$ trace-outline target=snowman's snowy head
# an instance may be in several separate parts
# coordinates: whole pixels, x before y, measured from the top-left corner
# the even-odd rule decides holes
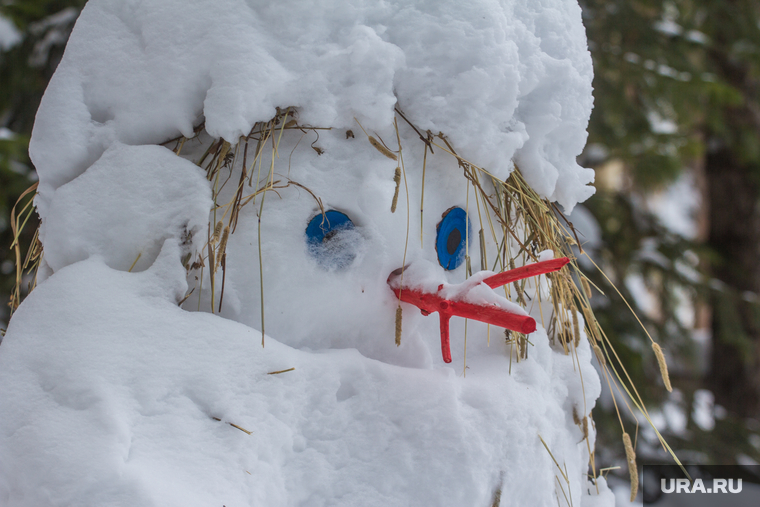
[[[570,208],[591,194],[592,171],[579,167],[574,160],[583,148],[591,105],[591,63],[578,4],[573,0],[537,3],[529,0],[347,2],[340,10],[323,1],[306,9],[302,2],[231,1],[227,9],[206,1],[172,10],[161,3],[102,0],[87,6],[76,29],[103,26],[102,44],[91,45],[85,37],[72,36],[70,49],[43,102],[30,151],[40,174],[38,206],[45,224],[55,189],[76,177],[117,140],[130,145],[152,143],[182,134],[189,140],[165,145],[205,169],[216,200],[207,235],[196,224],[193,239],[207,265],[220,244],[212,240],[216,222],[231,227],[224,262],[211,281],[209,265],[190,274],[192,292],[183,307],[210,310],[260,328],[280,340],[301,348],[356,347],[368,356],[394,363],[424,365],[437,360],[438,325],[405,312],[401,347],[394,345],[396,299],[386,282],[391,272],[409,263],[406,282],[460,282],[481,268],[505,270],[530,248],[498,221],[500,186],[518,165],[525,181],[541,196]],[[152,262],[166,233],[160,227],[127,248],[118,247],[121,265],[137,251],[146,251],[134,268],[143,269]],[[56,270],[77,256],[59,255],[45,225],[41,236]],[[120,36],[125,26],[139,26],[139,37]],[[463,324],[454,322],[453,333],[463,335]],[[78,100],[71,100],[71,90],[79,90]]]
[[[516,223],[523,218],[506,216],[517,211],[500,209],[501,185],[518,165],[524,179],[540,195],[570,208],[590,194],[592,174],[574,162],[585,142],[585,128],[591,108],[591,66],[576,2],[555,2],[539,7],[528,1],[472,3],[465,9],[457,2],[352,3],[352,8],[314,24],[310,14],[278,5],[246,12],[256,26],[231,20],[228,29],[239,38],[254,37],[250,58],[258,65],[241,65],[241,53],[210,66],[211,83],[202,105],[205,134],[184,143],[181,155],[204,166],[214,185],[216,207],[210,221],[232,227],[223,270],[215,274],[213,290],[208,269],[193,272],[191,282],[197,288],[184,307],[211,310],[261,329],[287,344],[315,349],[353,346],[370,357],[401,364],[426,365],[441,359],[436,351],[440,332],[436,319],[421,319],[418,311],[405,311],[401,347],[395,347],[397,299],[386,283],[391,272],[407,264],[406,284],[458,283],[482,269],[498,271],[536,259],[535,245],[507,230],[497,213]],[[452,332],[462,338],[465,325],[455,320]],[[468,330],[471,337],[491,332],[476,326]]]

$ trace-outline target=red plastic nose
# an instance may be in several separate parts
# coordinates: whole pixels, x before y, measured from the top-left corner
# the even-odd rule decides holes
[[[439,312],[442,352],[443,360],[447,363],[451,363],[449,321],[453,315],[483,322],[526,334],[536,331],[536,321],[527,315],[517,315],[497,306],[471,303],[464,300],[468,291],[475,286],[469,286],[454,299],[445,299],[439,294],[445,286],[439,285],[436,292],[427,292],[415,289],[403,289],[399,284],[403,267],[391,272],[387,282],[399,300],[417,306],[424,316],[434,312]],[[536,263],[511,270],[488,277],[481,282],[493,288],[518,280],[559,270],[570,261],[567,257]]]

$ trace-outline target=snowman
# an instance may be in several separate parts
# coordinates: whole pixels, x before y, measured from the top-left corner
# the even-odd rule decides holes
[[[44,252],[35,289],[14,315],[0,353],[0,505],[19,505],[612,505],[613,497],[593,463],[595,433],[591,413],[601,388],[575,287],[569,258],[572,235],[559,223],[557,202],[567,210],[590,195],[593,173],[576,165],[591,108],[591,65],[578,5],[574,0],[428,1],[265,1],[91,0],[83,11],[39,111],[30,151],[41,178],[37,199]]]

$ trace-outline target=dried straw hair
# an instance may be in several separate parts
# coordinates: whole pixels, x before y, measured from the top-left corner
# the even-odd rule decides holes
[[[219,266],[223,256],[224,256],[226,249],[226,245],[229,237],[230,231],[229,225],[224,228],[219,245],[219,249],[216,257],[216,261],[214,271],[218,271]]]
[[[630,501],[633,502],[637,496],[639,482],[635,451],[632,444],[631,439],[628,433],[624,431],[623,435],[623,439],[630,476],[631,488],[631,494]]]
[[[208,256],[209,268],[212,274],[215,272],[215,264],[216,266],[214,251],[212,245],[209,243],[207,251],[208,251]]]
[[[665,386],[668,391],[672,393],[672,387],[669,376],[666,360],[663,352],[660,346],[655,341],[651,344],[657,359],[661,375]]]
[[[393,181],[395,182],[395,190],[392,202],[391,209],[391,213],[395,213],[398,201],[399,194],[400,188],[401,174],[401,170],[399,166],[395,169]]]
[[[387,157],[392,160],[397,161],[398,159],[397,155],[384,146],[376,139],[372,136],[368,136],[369,142],[374,147],[381,153]]]
[[[581,419],[577,412],[577,408],[573,407],[572,415],[574,424],[580,427],[581,429],[585,440],[588,438],[588,416],[585,416]]]
[[[395,342],[397,346],[400,346],[401,341],[402,323],[402,309],[400,305],[397,308],[395,318]]]
[[[500,486],[495,492],[494,497],[494,499],[491,507],[498,507],[501,503],[502,490]]]
[[[212,241],[213,243],[217,243],[219,241],[223,226],[223,222],[220,220],[216,225],[213,234]]]
[[[574,340],[574,345],[577,349],[580,343],[580,333],[577,312],[575,309],[571,309],[572,317],[573,332]]]
[[[590,332],[586,334],[593,339],[588,340],[592,343],[601,342],[601,339],[596,335],[597,331],[594,319],[590,309],[586,306],[582,306],[583,316],[589,331]]]
[[[585,277],[581,277],[581,284],[587,298],[590,299],[592,298],[592,294],[590,285],[588,281]]]
[[[606,360],[605,358],[602,350],[598,344],[594,344],[593,346],[594,352],[598,361],[601,366],[605,366],[606,364]]]

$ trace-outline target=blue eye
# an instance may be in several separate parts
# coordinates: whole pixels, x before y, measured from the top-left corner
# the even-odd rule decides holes
[[[437,228],[436,249],[439,262],[444,269],[449,270],[453,270],[460,266],[464,260],[467,237],[468,225],[468,220],[466,212],[462,209],[458,207],[452,207],[444,213],[443,217]]]
[[[356,257],[360,236],[356,233],[354,224],[346,214],[335,210],[329,210],[323,214],[319,213],[309,221],[305,233],[309,253],[321,267],[328,270],[341,269],[348,267]]]

